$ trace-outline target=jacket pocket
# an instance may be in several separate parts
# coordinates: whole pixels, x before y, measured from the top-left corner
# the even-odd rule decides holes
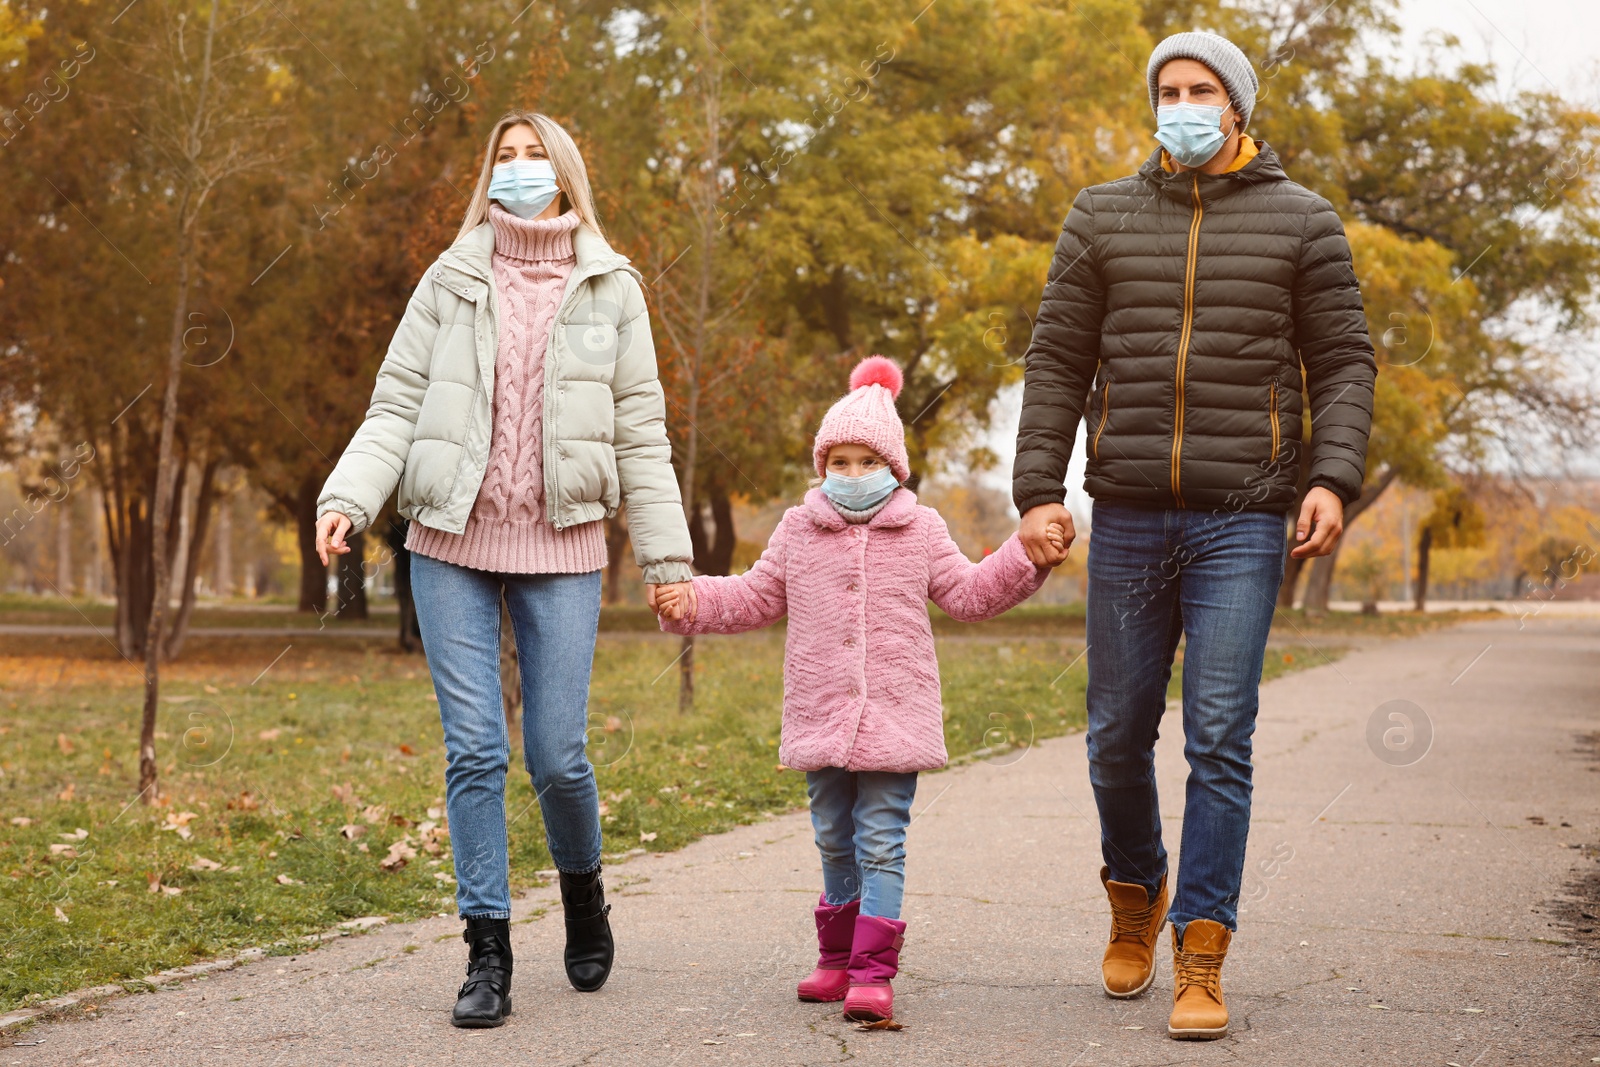
[[[1271,450],[1270,461],[1276,463],[1279,457],[1282,439],[1279,397],[1279,386],[1275,381],[1271,387],[1270,405],[1271,441]]]
[[[1102,392],[1100,417],[1094,433],[1091,450],[1093,459],[1099,460],[1099,443],[1106,426],[1109,415],[1109,378],[1103,383]]]

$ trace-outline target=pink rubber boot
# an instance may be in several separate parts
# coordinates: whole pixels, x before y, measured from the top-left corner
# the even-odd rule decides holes
[[[844,1014],[846,1018],[861,1021],[887,1020],[893,1018],[893,993],[891,981],[898,973],[899,952],[904,943],[905,922],[881,917],[857,915],[848,971],[849,987],[844,999]]]
[[[848,968],[859,909],[859,900],[831,907],[822,896],[814,912],[819,950],[819,960],[812,974],[800,982],[797,990],[800,1001],[835,1002],[844,998],[849,984]]]

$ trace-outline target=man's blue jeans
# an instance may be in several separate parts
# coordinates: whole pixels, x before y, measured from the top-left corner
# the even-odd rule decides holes
[[[1154,751],[1178,638],[1186,637],[1182,685],[1185,754],[1189,765],[1178,877],[1169,915],[1180,934],[1187,921],[1207,918],[1235,930],[1250,814],[1253,737],[1265,648],[1283,572],[1286,519],[1275,513],[1143,509],[1095,504],[1088,557],[1087,694],[1089,767],[1102,829],[1102,852],[1112,880],[1140,884],[1153,892],[1167,869],[1154,770]]]
[[[510,753],[503,707],[500,668],[501,591],[513,624],[521,676],[524,757],[543,817],[549,851],[557,869],[573,873],[592,872],[601,862],[601,833],[595,775],[586,754],[587,698],[600,609],[601,574],[494,574],[411,553],[411,578],[423,643],[438,699],[447,755],[446,798],[461,917],[509,918],[510,907],[505,789]]]
[[[860,898],[860,914],[898,920],[903,900],[905,843],[918,777],[917,773],[850,771],[833,767],[806,773],[816,845],[821,853],[825,902],[830,905],[841,905]]]

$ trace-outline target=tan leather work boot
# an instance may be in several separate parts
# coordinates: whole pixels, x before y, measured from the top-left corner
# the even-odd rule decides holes
[[[1174,962],[1174,1007],[1169,1020],[1169,1035],[1176,1039],[1209,1040],[1224,1037],[1228,1033],[1229,1018],[1222,991],[1220,973],[1231,939],[1231,931],[1212,920],[1193,920],[1187,923],[1181,943],[1175,928],[1173,932]]]
[[[1100,873],[1101,881],[1107,892],[1112,911],[1112,928],[1102,965],[1103,989],[1108,996],[1120,999],[1136,998],[1149,988],[1155,973],[1155,948],[1169,907],[1165,874],[1152,901],[1143,886],[1110,880],[1108,867],[1103,866]]]

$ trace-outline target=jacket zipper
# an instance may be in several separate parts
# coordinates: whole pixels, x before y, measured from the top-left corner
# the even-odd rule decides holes
[[[1098,445],[1108,419],[1109,409],[1109,378],[1103,385],[1102,410],[1101,417],[1094,435],[1093,444],[1093,457],[1098,461]]]
[[[1279,415],[1279,399],[1278,384],[1274,382],[1271,389],[1271,429],[1272,449],[1271,460],[1275,463],[1278,457],[1281,441],[1281,435]]]
[[[1197,265],[1198,235],[1204,211],[1198,190],[1198,174],[1193,178],[1192,191],[1194,214],[1189,233],[1184,286],[1184,307],[1175,373],[1175,413],[1170,477],[1172,494],[1177,508],[1181,509],[1185,506],[1181,490],[1180,461],[1184,426],[1186,361],[1192,334],[1194,307],[1194,288]]]

